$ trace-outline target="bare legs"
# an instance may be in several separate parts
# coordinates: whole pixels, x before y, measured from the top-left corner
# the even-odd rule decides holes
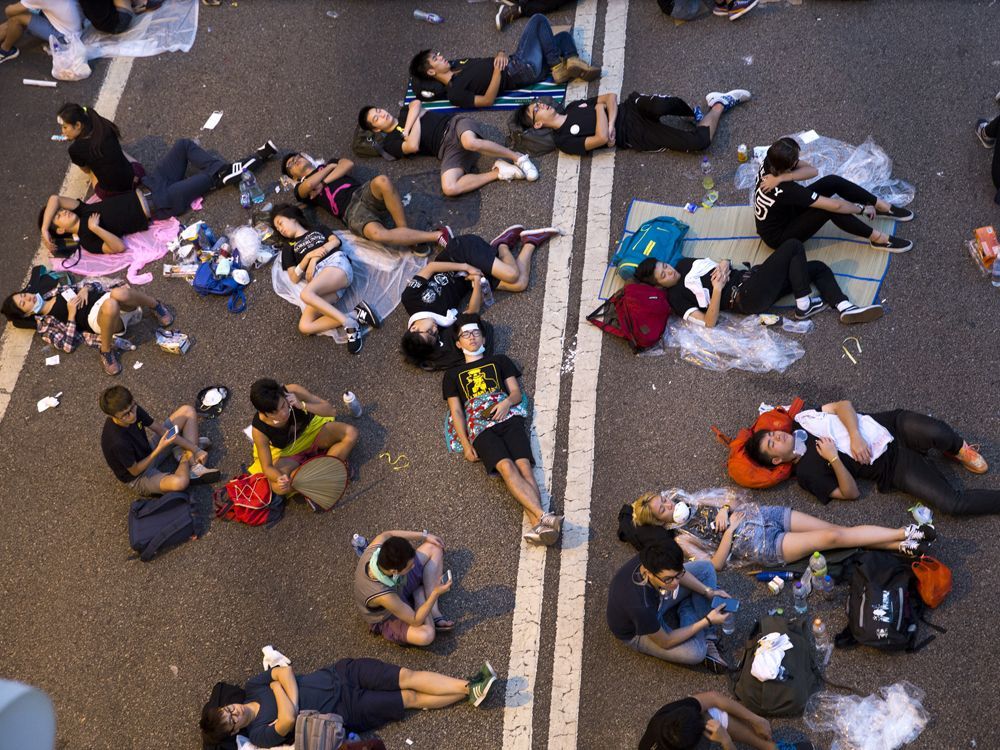
[[[515,462],[509,458],[500,461],[495,467],[501,476],[507,488],[522,507],[529,518],[530,525],[534,526],[539,523],[543,514],[539,489],[535,481],[531,462],[527,459],[519,459]]]
[[[498,287],[500,290],[512,292],[522,292],[526,290],[530,279],[531,260],[536,246],[526,242],[521,247],[516,260],[507,245],[501,244],[498,249],[498,259],[493,262],[492,275],[501,281]]]
[[[893,529],[869,525],[845,527],[835,525],[794,510],[791,517],[791,529],[782,539],[782,556],[787,563],[798,560],[818,550],[858,547],[891,550],[897,550],[900,542],[907,538],[904,528]]]
[[[326,455],[338,457],[346,462],[349,458],[351,452],[359,440],[359,432],[354,426],[337,422],[327,422],[320,430],[313,444],[314,447],[325,451]]]
[[[373,241],[387,244],[409,246],[424,243],[435,243],[440,235],[438,231],[424,231],[408,228],[403,205],[398,191],[389,178],[384,175],[379,175],[371,180],[371,190],[374,197],[383,203],[392,218],[395,227],[390,229],[377,222],[369,222],[363,229],[364,236]]]
[[[456,167],[441,174],[441,185],[443,194],[448,197],[454,197],[477,190],[490,183],[499,179],[499,170],[494,168],[484,173],[464,173],[461,168]]]
[[[449,706],[467,698],[469,694],[469,682],[438,673],[426,671],[418,671],[401,668],[399,676],[399,686],[402,694],[404,707],[410,709],[435,709]]]
[[[319,270],[301,291],[300,298],[306,306],[301,315],[298,326],[299,331],[309,336],[347,325],[348,318],[329,301],[337,299],[338,293],[349,285],[347,275],[339,268],[329,267]]]

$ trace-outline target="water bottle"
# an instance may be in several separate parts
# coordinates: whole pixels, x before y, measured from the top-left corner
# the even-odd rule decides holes
[[[240,195],[240,204],[245,209],[250,209],[252,205],[252,198],[250,190],[250,180],[253,176],[249,171],[245,171],[241,177],[239,185]]]
[[[824,623],[820,618],[815,618],[812,625],[812,630],[818,663],[824,667],[829,663],[832,653],[834,645],[833,640]]]
[[[817,582],[826,576],[828,572],[827,564],[824,556],[819,551],[815,551],[811,557],[809,563],[809,570],[813,579],[812,583],[815,587]]]
[[[260,204],[264,202],[265,198],[265,194],[259,185],[253,173],[248,170],[243,173],[247,180],[248,189],[253,204]]]
[[[480,277],[480,286],[482,294],[484,309],[488,308],[494,304],[494,297],[492,288],[489,280],[485,277]]]
[[[830,575],[825,575],[822,579],[818,579],[817,582],[819,589],[826,601],[833,600],[834,588],[834,582]]]
[[[432,24],[440,24],[444,22],[444,19],[440,16],[436,14],[419,10],[414,10],[413,14],[416,19],[425,21]]]
[[[356,533],[352,537],[351,544],[357,556],[362,557],[369,543],[367,539],[360,534]]]
[[[734,634],[736,629],[736,622],[735,613],[730,613],[721,624],[721,630],[723,634],[728,636]]]
[[[796,582],[794,587],[793,596],[793,606],[796,613],[801,615],[806,613],[808,609],[808,605],[807,601],[808,593],[801,582]]]
[[[756,580],[763,582],[768,582],[777,577],[787,580],[791,580],[796,575],[790,571],[763,571],[756,574]]]
[[[708,156],[704,156],[701,162],[701,170],[704,175],[710,174],[712,168],[711,163]]]
[[[710,159],[706,156],[702,158],[701,166],[701,170],[704,176],[702,181],[703,187],[707,190],[714,188],[714,179],[709,175],[712,169]],[[714,204],[714,200],[711,202]]]
[[[362,414],[362,407],[359,400],[353,392],[349,391],[345,391],[343,395],[343,401],[346,407],[349,411],[352,417],[359,418]]]

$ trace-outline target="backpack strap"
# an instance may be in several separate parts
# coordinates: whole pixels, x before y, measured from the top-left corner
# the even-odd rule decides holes
[[[232,292],[227,301],[227,307],[231,313],[241,313],[247,308],[247,300],[246,295],[242,287],[240,287]]]
[[[139,557],[141,561],[146,562],[150,561],[155,556],[166,541],[190,523],[190,519],[179,518],[172,524],[166,527],[149,542]]]

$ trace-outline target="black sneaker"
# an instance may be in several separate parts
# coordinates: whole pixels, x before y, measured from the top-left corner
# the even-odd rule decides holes
[[[363,347],[363,339],[362,332],[357,328],[348,328],[344,330],[347,332],[347,348],[350,354],[355,355],[359,354]]]
[[[877,304],[860,307],[852,304],[850,307],[846,308],[839,313],[841,323],[848,324],[857,324],[870,322],[876,320],[884,315],[884,308]]]
[[[984,148],[991,149],[995,147],[997,139],[989,137],[984,130],[989,125],[989,120],[981,119],[977,121],[976,130],[976,134]]]
[[[266,160],[274,156],[278,150],[275,144],[272,140],[268,140],[260,147],[255,152],[255,156],[261,161]]]
[[[813,298],[810,301],[809,307],[805,310],[800,310],[797,306],[793,317],[797,320],[805,320],[828,308],[827,307],[826,303],[819,299]]]
[[[243,174],[247,167],[243,162],[234,162],[219,170],[215,176],[216,187],[224,186],[234,181],[238,181]]]
[[[906,538],[909,539],[931,543],[937,539],[937,533],[935,527],[929,524],[911,524],[905,527]]]
[[[422,258],[428,258],[434,251],[436,243],[433,245],[427,243],[423,243],[412,247],[412,253],[415,257]]]
[[[0,49],[0,64],[16,59],[19,55],[19,50],[16,46],[12,46],[9,51],[5,51],[2,49]]]
[[[890,236],[888,242],[883,244],[870,241],[870,246],[874,248],[883,250],[892,253],[903,253],[912,249],[913,245],[911,241],[894,236]]]
[[[908,222],[914,220],[914,213],[910,210],[902,207],[894,206],[890,206],[890,210],[886,212],[878,211],[876,215],[890,217],[899,222]]]
[[[381,321],[366,301],[361,301],[355,306],[354,310],[355,316],[361,325],[376,329],[381,328]]]
[[[899,542],[898,549],[899,553],[904,556],[910,558],[917,558],[926,554],[928,550],[928,542],[924,540],[920,540],[908,538]]]

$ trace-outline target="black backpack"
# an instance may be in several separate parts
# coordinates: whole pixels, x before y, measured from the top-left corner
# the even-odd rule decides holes
[[[382,145],[385,134],[372,132],[357,125],[352,140],[352,152],[357,156],[370,158],[380,156],[388,161],[394,161],[395,157],[387,152]]]
[[[735,677],[733,690],[739,701],[752,711],[763,716],[800,716],[810,696],[820,688],[822,681],[821,673],[815,661],[813,644],[801,619],[786,621],[783,617],[765,616],[756,623],[745,645],[741,659],[733,673]],[[782,662],[785,672],[782,679],[762,682],[750,673],[760,636],[774,632],[786,634],[794,646],[785,653]]]
[[[859,555],[846,576],[851,584],[847,605],[848,626],[835,639],[836,646],[843,647],[859,644],[889,651],[915,652],[937,637],[932,635],[918,642],[919,628],[921,621],[943,634],[946,630],[928,622],[923,618],[924,606],[917,590],[917,580],[910,561],[890,552],[874,550]]]
[[[128,518],[129,544],[143,562],[151,561],[160,552],[183,543],[195,536],[195,524],[192,505],[186,492],[169,492],[158,498],[136,500],[131,505]]]

